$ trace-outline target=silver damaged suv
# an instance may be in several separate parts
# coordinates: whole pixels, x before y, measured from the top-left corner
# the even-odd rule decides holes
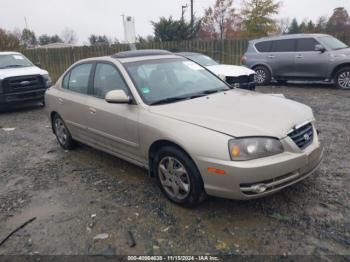
[[[247,51],[242,58],[242,64],[256,71],[256,84],[263,85],[269,84],[271,80],[275,80],[280,83],[284,83],[289,80],[304,80],[334,82],[337,88],[350,90],[350,48],[345,44],[339,40],[329,35],[319,34],[299,34],[295,35],[291,35],[263,38],[250,41]]]

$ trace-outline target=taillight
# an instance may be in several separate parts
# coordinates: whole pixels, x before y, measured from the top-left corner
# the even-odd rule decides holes
[[[247,59],[247,57],[246,56],[242,56],[241,59],[241,64],[245,64],[245,63]]]

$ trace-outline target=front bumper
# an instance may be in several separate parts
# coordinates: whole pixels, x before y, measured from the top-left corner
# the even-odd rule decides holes
[[[247,90],[255,90],[256,88],[256,83],[254,82],[250,82],[248,83],[241,83],[233,84],[234,87]]]
[[[238,199],[245,200],[257,198],[272,194],[301,181],[311,175],[319,166],[323,158],[323,149],[316,136],[314,142],[304,150],[300,150],[289,137],[281,141],[284,145],[286,151],[282,154],[255,160],[238,162],[232,161],[225,161],[213,159],[209,159],[204,157],[198,157],[195,161],[202,175],[205,189],[208,195],[232,199]],[[208,171],[209,166],[210,167],[226,171],[224,175],[213,174]],[[262,193],[258,190],[262,188],[266,189]]]
[[[0,106],[5,106],[10,105],[21,104],[39,101],[43,101],[46,89],[33,89],[35,90],[24,91],[13,93],[4,93],[0,94]]]

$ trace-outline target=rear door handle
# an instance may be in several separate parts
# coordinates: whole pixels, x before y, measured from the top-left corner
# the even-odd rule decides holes
[[[296,58],[301,59],[299,58],[304,58],[304,56],[302,55],[297,55]]]
[[[276,57],[273,55],[270,55],[267,57],[272,59]]]
[[[89,109],[90,113],[90,114],[95,115],[97,111],[95,108],[90,107]]]
[[[62,98],[58,98],[58,100],[59,104],[63,104],[64,100]]]

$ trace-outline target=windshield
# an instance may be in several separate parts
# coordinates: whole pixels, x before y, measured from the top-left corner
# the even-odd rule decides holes
[[[218,65],[218,63],[216,61],[209,57],[204,55],[189,55],[188,58],[201,65],[205,67],[209,66]]]
[[[332,50],[338,50],[348,48],[348,46],[339,40],[333,37],[329,36],[326,36],[318,38],[325,46]]]
[[[172,59],[151,60],[125,63],[124,65],[132,79],[138,91],[146,104],[161,104],[161,102],[168,103],[186,99],[194,98],[199,96],[230,89],[227,85],[205,69],[197,64],[184,58],[176,58]]]
[[[23,67],[29,67],[34,65],[26,58],[23,55],[19,54],[9,54],[7,55],[0,55],[0,69],[8,68]]]

